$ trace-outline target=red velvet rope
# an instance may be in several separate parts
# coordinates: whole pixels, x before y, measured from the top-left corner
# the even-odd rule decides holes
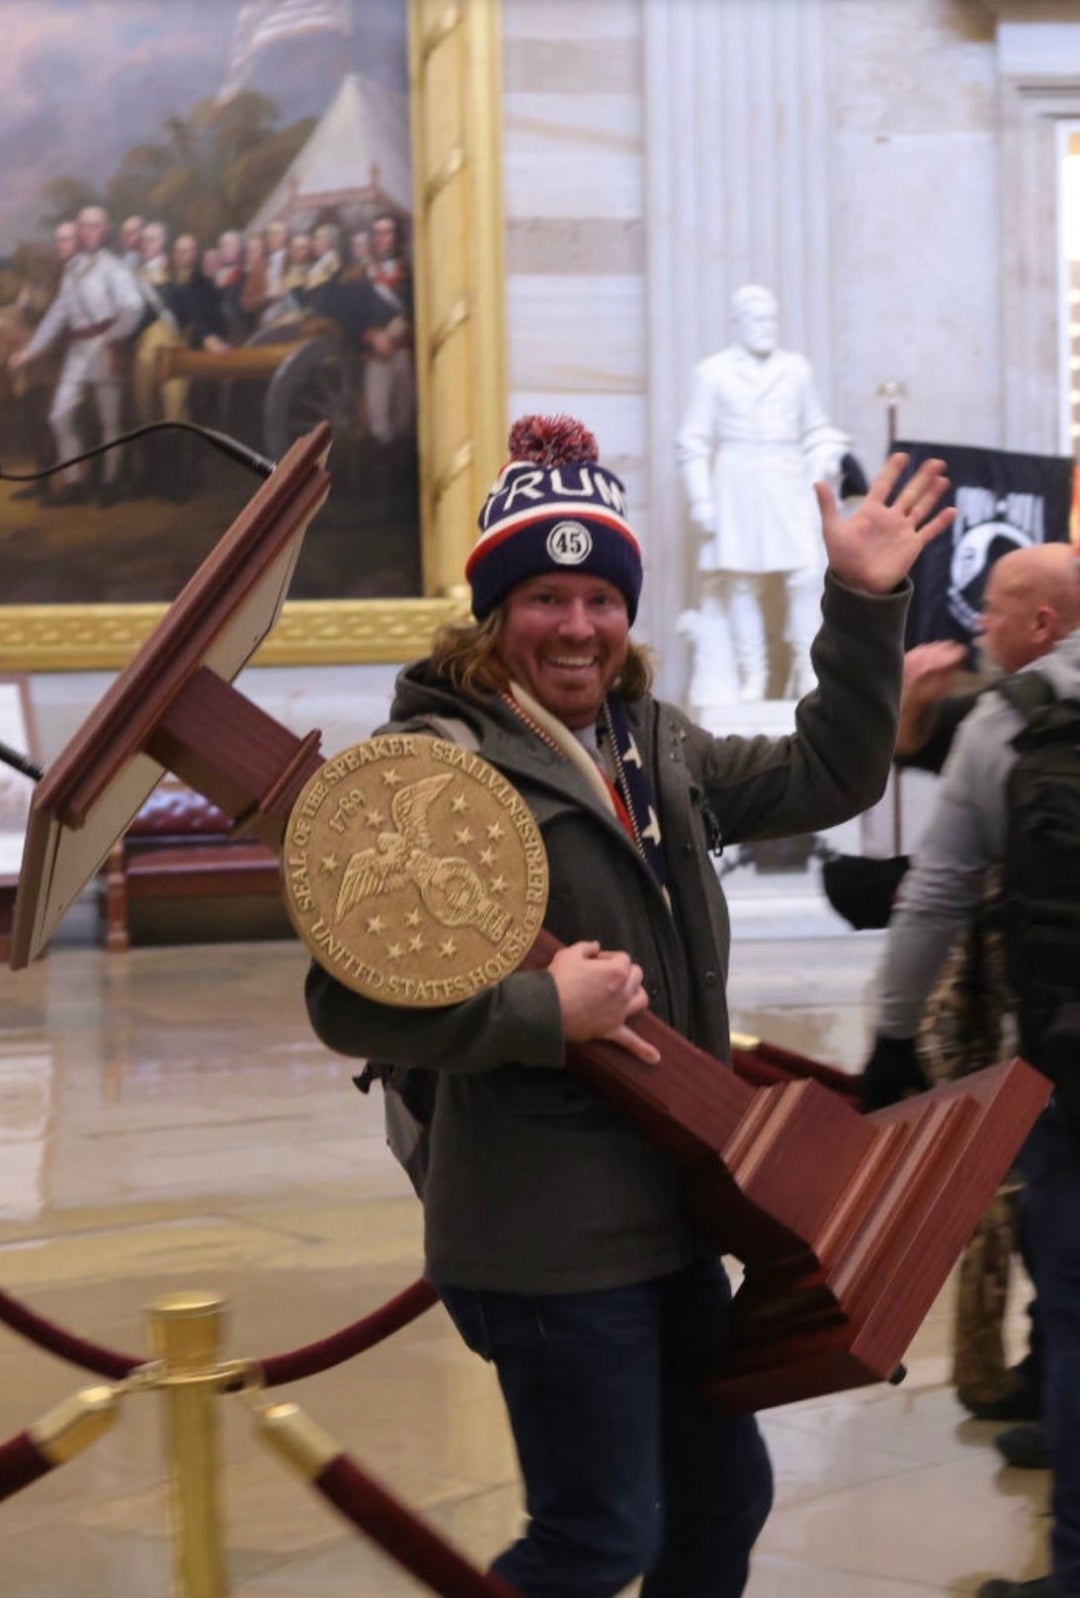
[[[29,1432],[24,1431],[0,1446],[0,1502],[49,1473],[55,1467],[38,1449],[31,1439]]]
[[[324,1340],[260,1361],[264,1386],[272,1387],[318,1374],[367,1350],[411,1322],[438,1302],[437,1291],[427,1282],[420,1278],[398,1295],[363,1319]]]
[[[85,1369],[113,1380],[122,1380],[145,1361],[95,1344],[73,1334],[34,1312],[0,1290],[0,1321],[42,1349]]]
[[[422,1278],[368,1316],[325,1339],[260,1361],[265,1386],[274,1386],[320,1373],[370,1348],[414,1320],[437,1302],[437,1292]],[[38,1347],[80,1367],[113,1380],[122,1380],[146,1361],[88,1342],[41,1316],[0,1290],[0,1321]],[[240,1379],[233,1386],[244,1385]]]
[[[444,1598],[521,1598],[517,1590],[496,1574],[483,1572],[463,1557],[451,1544],[377,1484],[343,1453],[333,1460],[317,1477],[314,1485],[327,1500],[407,1570]]]
[[[325,1339],[258,1361],[265,1387],[273,1387],[323,1372],[369,1349],[414,1320],[437,1302],[437,1292],[422,1278],[369,1315]],[[46,1319],[0,1290],[0,1322],[49,1353],[111,1380],[122,1380],[146,1361],[88,1341]],[[775,1045],[759,1043],[753,1051],[733,1051],[735,1074],[755,1085],[768,1085],[808,1075],[850,1099],[858,1096],[857,1079]],[[238,1378],[233,1387],[244,1385]]]

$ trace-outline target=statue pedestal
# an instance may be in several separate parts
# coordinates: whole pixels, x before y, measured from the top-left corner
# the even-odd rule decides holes
[[[821,881],[822,861],[809,853],[809,840],[788,840],[750,845],[755,859],[735,864],[745,846],[733,844],[717,862],[730,912],[734,938],[772,938],[833,937],[851,932],[850,925],[829,906]],[[756,702],[719,704],[703,707],[696,718],[709,732],[750,737],[761,734],[775,738],[794,731],[796,701],[769,700]],[[863,818],[858,817],[814,836],[817,840],[842,853],[863,854]]]

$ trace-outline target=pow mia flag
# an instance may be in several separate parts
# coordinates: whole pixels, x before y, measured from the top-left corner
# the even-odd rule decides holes
[[[986,583],[992,565],[1003,554],[1029,545],[1068,540],[1074,463],[1070,457],[1023,454],[970,447],[898,442],[894,448],[911,456],[904,481],[928,458],[944,458],[953,490],[942,506],[955,505],[958,514],[952,527],[937,537],[921,554],[912,571],[914,592],[907,624],[906,647],[941,639],[957,639],[970,647],[977,633]]]

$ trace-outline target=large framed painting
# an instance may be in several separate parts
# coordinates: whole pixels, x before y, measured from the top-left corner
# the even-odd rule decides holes
[[[396,660],[424,652],[434,625],[465,608],[462,572],[476,509],[499,466],[505,422],[498,0],[224,0],[0,0],[0,140],[5,151],[0,244],[0,670],[72,669],[122,666],[257,486],[245,466],[204,440],[202,428],[225,434],[271,461],[322,418],[333,426],[332,495],[308,533],[282,619],[258,658],[267,664]],[[123,440],[123,434],[161,422],[182,424]],[[83,454],[60,473],[30,477]]]

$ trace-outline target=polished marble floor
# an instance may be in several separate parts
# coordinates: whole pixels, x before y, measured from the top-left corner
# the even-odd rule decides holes
[[[419,1208],[383,1143],[379,1103],[353,1091],[351,1064],[328,1053],[309,1034],[300,996],[305,960],[294,943],[154,948],[111,957],[93,948],[59,947],[28,972],[0,971],[0,1285],[42,1313],[98,1341],[135,1354],[146,1348],[146,1306],[178,1288],[210,1289],[228,1302],[228,1355],[260,1356],[308,1342],[358,1318],[415,1279],[419,1263]],[[902,1388],[874,1388],[772,1411],[763,1418],[778,1477],[778,1502],[756,1553],[749,1598],[918,1598],[971,1591],[989,1574],[1028,1578],[1046,1569],[1046,1476],[999,1469],[990,1426],[967,1419],[948,1387],[949,1290],[917,1334]],[[390,1488],[410,1501],[479,1562],[511,1537],[520,1514],[513,1456],[491,1370],[462,1349],[441,1311],[431,1312],[387,1343],[333,1372],[284,1390]],[[167,1598],[171,1570],[157,1397],[127,1397],[120,1425],[90,1450],[0,1507],[1,1598]],[[420,1589],[333,1513],[259,1443],[242,1402],[222,1399],[229,1592],[240,1598],[390,1598]],[[853,934],[846,938],[736,944],[731,985],[735,1026],[854,1068],[864,1052],[877,939]],[[0,1444],[90,1379],[0,1328]],[[1022,1337],[1025,1284],[1018,1280],[1008,1328],[1015,1351]]]

